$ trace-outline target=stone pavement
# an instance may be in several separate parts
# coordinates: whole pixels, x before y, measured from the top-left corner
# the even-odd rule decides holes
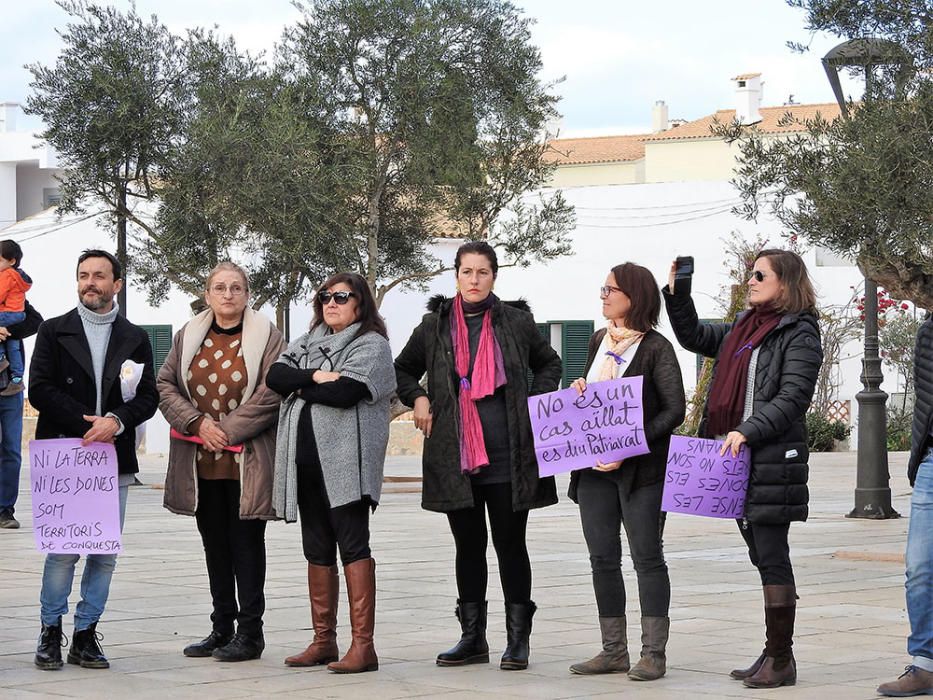
[[[112,669],[88,670],[66,665],[62,671],[44,672],[33,667],[42,558],[33,548],[28,488],[23,487],[17,513],[24,527],[17,531],[0,531],[0,696],[6,700],[43,697],[153,698],[238,698],[274,696],[312,698],[577,698],[622,695],[645,700],[668,698],[812,698],[820,700],[873,698],[877,683],[895,678],[907,662],[902,557],[908,520],[868,521],[843,518],[852,506],[855,453],[816,454],[811,461],[811,519],[791,527],[791,543],[800,596],[795,650],[800,671],[797,687],[755,692],[728,678],[727,670],[756,658],[764,640],[760,587],[734,523],[684,516],[669,517],[665,537],[673,589],[668,676],[657,682],[636,684],[622,675],[587,677],[570,675],[568,665],[592,655],[598,649],[598,628],[587,557],[575,505],[563,496],[559,505],[532,513],[528,529],[538,613],[534,621],[531,664],[526,672],[501,672],[495,664],[453,668],[435,667],[434,656],[459,638],[454,609],[453,547],[444,516],[420,510],[417,480],[391,480],[372,522],[378,589],[376,644],[380,659],[379,672],[340,676],[323,669],[289,669],[282,658],[303,648],[309,640],[309,616],[299,526],[272,522],[267,529],[266,648],[262,660],[235,664],[182,657],[181,647],[209,632],[210,598],[200,542],[193,519],[170,514],[161,507],[164,458],[145,457],[140,478],[147,485],[131,489],[124,540],[108,607],[99,629]],[[490,655],[500,653],[505,639],[502,599],[490,546]],[[905,475],[906,454],[890,455],[895,506],[903,516],[909,515],[909,489]],[[636,650],[639,632],[635,578],[629,564],[624,572],[629,590],[630,641]],[[391,477],[416,477],[419,469],[416,457],[391,458],[385,473]],[[339,636],[342,650],[348,644],[347,605],[341,592]],[[71,637],[70,615],[64,630]]]

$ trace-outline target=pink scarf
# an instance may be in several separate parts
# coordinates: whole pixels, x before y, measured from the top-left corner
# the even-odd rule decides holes
[[[616,326],[610,320],[607,329],[607,344],[608,348],[605,359],[600,371],[599,380],[603,381],[617,378],[617,367],[623,363],[622,355],[626,350],[642,339],[646,333]]]
[[[460,438],[460,464],[462,473],[472,474],[489,464],[481,423],[475,402],[494,393],[496,389],[506,383],[503,358],[500,346],[491,326],[491,310],[484,311],[480,337],[473,366],[472,376],[468,377],[470,362],[470,351],[469,334],[465,319],[462,296],[458,293],[454,299],[451,323],[456,373],[459,378]]]

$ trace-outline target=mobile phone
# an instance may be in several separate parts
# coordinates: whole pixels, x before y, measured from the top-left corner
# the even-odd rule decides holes
[[[692,278],[694,271],[694,258],[691,256],[677,256],[675,263],[675,289],[678,294],[690,294],[692,290]]]

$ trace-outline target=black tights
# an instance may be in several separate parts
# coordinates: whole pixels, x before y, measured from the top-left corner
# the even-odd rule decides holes
[[[459,599],[465,602],[481,602],[486,600],[488,573],[486,555],[488,536],[485,513],[488,511],[493,543],[499,564],[500,578],[506,603],[526,603],[530,601],[531,587],[531,569],[525,540],[528,511],[512,511],[511,483],[480,485],[473,483],[474,507],[448,512],[447,515],[456,546],[456,575]]]

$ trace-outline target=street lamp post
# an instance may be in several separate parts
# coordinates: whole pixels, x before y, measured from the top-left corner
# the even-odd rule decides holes
[[[856,394],[858,410],[857,478],[854,509],[845,517],[879,519],[899,518],[899,513],[892,507],[886,438],[887,434],[886,407],[887,393],[880,388],[883,378],[879,353],[877,284],[866,274],[864,278],[864,350],[860,380],[864,388]],[[844,118],[848,118],[848,109],[839,78],[839,69],[849,67],[861,67],[865,69],[866,85],[870,87],[873,67],[890,63],[897,54],[896,47],[890,42],[873,39],[853,39],[836,46],[821,60]],[[871,90],[867,89],[866,100],[870,97]]]

